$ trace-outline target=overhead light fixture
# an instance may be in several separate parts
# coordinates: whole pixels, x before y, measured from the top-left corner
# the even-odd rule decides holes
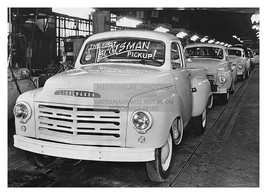
[[[221,41],[220,45],[224,45],[226,43],[222,42]]]
[[[195,41],[200,38],[198,37],[200,36],[195,35],[193,35],[190,40]]]
[[[227,44],[224,44],[225,48],[226,47],[230,44],[225,43]]]
[[[177,32],[176,37],[180,38],[184,38],[187,34],[188,36],[188,34],[182,31],[178,33]]]
[[[94,13],[96,10],[97,9],[91,8],[88,9],[89,13],[90,14]]]
[[[228,47],[232,47],[231,43],[230,45],[229,43]]]
[[[259,30],[259,26],[260,25],[256,24],[252,26],[252,29]]]
[[[237,39],[237,36],[235,35],[231,36],[236,39]]]
[[[137,26],[138,25],[142,23],[141,21],[134,19],[132,19],[124,17],[120,19],[116,22],[116,24],[117,26],[126,27],[136,28]]]
[[[208,40],[207,36],[206,35],[205,37],[204,37],[199,41],[204,42]]]
[[[242,42],[244,41],[240,40],[241,43],[244,43]]]
[[[220,44],[220,42],[218,41],[216,41],[215,44]]]
[[[215,42],[215,40],[213,39],[211,40],[209,40],[208,43],[210,43],[210,44]]]
[[[165,33],[169,31],[170,30],[166,28],[159,26],[161,27],[157,27],[154,31],[162,32],[166,32]]]
[[[259,14],[254,14],[251,16],[251,20],[252,24],[255,23],[259,23]]]

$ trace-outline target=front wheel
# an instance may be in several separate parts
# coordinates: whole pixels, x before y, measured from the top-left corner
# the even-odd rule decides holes
[[[226,93],[221,95],[221,101],[223,104],[227,104],[230,96],[229,92]]]
[[[173,147],[173,142],[171,134],[169,134],[169,135],[166,142],[161,148],[157,148],[155,151],[155,160],[150,162],[147,162],[146,165],[146,169],[148,177],[151,181],[158,182],[164,182],[168,176],[171,168],[172,163]]]
[[[206,107],[202,114],[198,116],[193,118],[193,124],[195,131],[197,135],[202,135],[204,132],[206,127],[207,119],[207,112]]]
[[[241,81],[244,81],[246,76],[246,72],[244,72],[241,76]]]
[[[246,78],[249,78],[250,74],[250,69],[249,69],[246,74]]]
[[[231,88],[231,92],[229,93],[233,94],[235,90],[235,82],[233,80]]]
[[[55,163],[57,159],[58,158],[50,156],[38,154],[30,152],[26,152],[26,156],[30,163],[35,166],[41,168],[51,168],[56,165]]]

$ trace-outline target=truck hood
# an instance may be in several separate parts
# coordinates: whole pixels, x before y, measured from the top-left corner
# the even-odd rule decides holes
[[[236,62],[241,63],[245,62],[244,58],[236,56],[229,56],[229,61],[231,62],[233,62],[238,61]]]
[[[190,68],[205,68],[207,74],[217,74],[219,68],[224,68],[226,64],[227,63],[220,61],[222,60],[212,59],[201,59],[189,58],[187,61],[187,67]]]
[[[167,71],[158,69],[154,67],[142,67],[134,65],[122,65],[107,64],[103,65],[92,65],[83,67],[78,69],[74,69],[63,72],[48,79],[45,84],[42,91],[41,91],[35,95],[35,101],[51,103],[70,104],[100,106],[106,106],[110,107],[115,106],[119,106],[126,107],[128,104],[130,99],[135,96],[142,93],[155,90],[172,85],[172,80],[171,76]]]

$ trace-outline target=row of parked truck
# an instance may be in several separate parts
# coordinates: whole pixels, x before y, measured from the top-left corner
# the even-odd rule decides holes
[[[220,97],[222,102],[227,103],[230,93],[234,92],[237,78],[244,79],[249,76],[253,66],[246,57],[244,49],[239,47],[231,48],[213,44],[192,44],[183,48],[178,38],[170,34],[150,31],[130,30],[126,31],[115,31],[96,34],[88,38],[84,43],[77,58],[74,69],[69,70],[56,75],[47,80],[43,88],[39,88],[22,94],[18,98],[14,109],[16,132],[14,136],[14,146],[26,151],[26,155],[30,162],[39,167],[50,167],[56,162],[57,158],[65,158],[98,161],[137,162],[145,162],[148,178],[153,181],[162,182],[167,179],[173,163],[173,147],[181,143],[185,128],[191,120],[194,130],[200,135],[204,133],[207,122],[207,109],[212,107],[214,95]]]

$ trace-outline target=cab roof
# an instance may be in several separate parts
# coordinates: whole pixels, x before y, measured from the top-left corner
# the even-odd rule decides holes
[[[225,46],[216,44],[208,43],[191,43],[193,44],[189,44],[185,46],[185,48],[198,47],[214,47],[218,48],[225,49]]]
[[[237,50],[244,51],[244,49],[243,48],[235,47],[231,47],[227,49],[229,50],[233,49],[231,50]]]
[[[173,40],[177,40],[180,42],[178,38],[177,37],[173,35],[168,33],[158,32],[146,30],[120,30],[118,31],[111,31],[99,33],[93,35],[88,38],[87,41],[110,38],[121,37],[136,37],[152,39],[159,40],[166,42]]]

